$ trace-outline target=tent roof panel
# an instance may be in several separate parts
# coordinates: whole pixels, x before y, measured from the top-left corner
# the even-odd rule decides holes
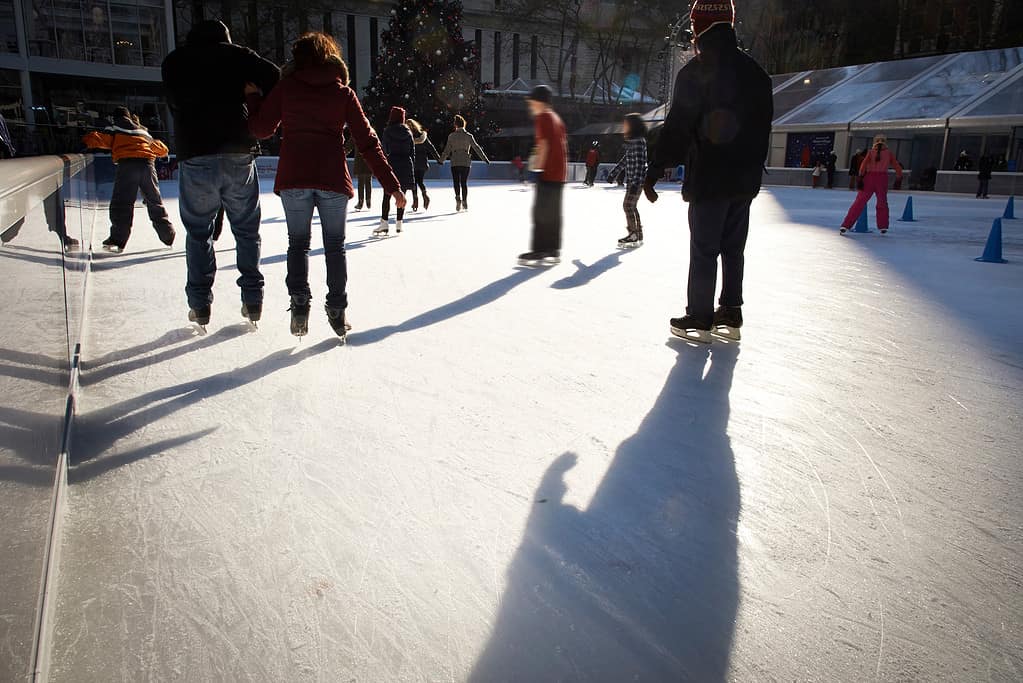
[[[776,91],[774,95],[774,112],[776,120],[796,109],[836,84],[841,82],[865,69],[866,65],[854,65],[856,66],[839,67],[811,72]]]

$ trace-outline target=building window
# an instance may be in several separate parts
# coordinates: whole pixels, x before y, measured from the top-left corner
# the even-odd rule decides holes
[[[370,18],[370,58],[371,76],[375,76],[377,72],[378,64],[379,38],[378,18]]]
[[[13,0],[0,0],[0,53],[18,53],[19,49],[15,21]]]
[[[29,55],[107,64],[159,67],[166,54],[166,21],[164,4],[158,0],[143,0],[110,2],[106,0],[23,0]],[[5,27],[8,21],[13,27],[13,3],[9,0],[0,0],[0,52],[17,50],[17,43],[13,36],[9,40],[5,36]]]
[[[502,82],[501,75],[501,39],[502,37],[500,32],[494,32],[494,61],[493,82],[495,87],[499,86]]]
[[[512,53],[512,80],[518,79],[520,75],[520,34],[517,33],[513,34]]]

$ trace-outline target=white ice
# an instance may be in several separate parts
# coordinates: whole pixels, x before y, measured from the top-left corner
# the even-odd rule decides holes
[[[220,269],[209,335],[197,337],[185,319],[183,229],[173,251],[162,250],[141,209],[127,254],[96,258],[54,641],[52,681],[233,681],[1020,680],[1023,676],[1023,305],[1023,221],[1004,222],[1006,266],[974,262],[1004,201],[915,194],[917,223],[894,225],[892,233],[839,237],[837,227],[853,196],[845,191],[767,189],[756,202],[747,252],[745,323],[742,344],[693,348],[670,338],[667,319],[682,313],[688,254],[685,208],[675,186],[665,186],[659,204],[641,203],[647,245],[628,253],[614,249],[624,225],[619,189],[568,187],[563,264],[547,271],[517,270],[514,257],[527,249],[531,195],[525,186],[492,184],[472,187],[470,213],[454,214],[451,188],[436,185],[430,212],[409,215],[402,236],[373,241],[378,212],[349,213],[350,341],[339,348],[319,305],[326,290],[319,237],[314,238],[312,332],[301,343],[289,334],[285,278],[286,233],[280,201],[264,185],[263,270],[267,280],[264,316],[257,333],[242,325],[231,236],[217,243]],[[901,213],[905,195],[892,195],[893,219]]]

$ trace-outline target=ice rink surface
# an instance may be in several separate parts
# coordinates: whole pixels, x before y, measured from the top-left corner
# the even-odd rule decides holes
[[[550,270],[518,270],[514,257],[527,249],[531,195],[523,186],[494,184],[472,188],[470,213],[455,215],[451,190],[438,184],[429,213],[410,214],[401,237],[370,240],[378,212],[349,213],[350,344],[339,348],[322,313],[324,278],[319,236],[314,237],[312,333],[300,343],[288,331],[284,226],[280,202],[264,184],[263,269],[267,282],[263,319],[256,333],[241,322],[232,237],[217,242],[220,269],[209,335],[197,336],[185,320],[183,229],[172,252],[161,248],[141,209],[127,254],[97,254],[54,637],[53,681],[712,681],[1021,680],[1023,674],[1023,220],[1004,223],[1006,265],[974,263],[1005,201],[915,194],[917,223],[894,223],[890,235],[838,236],[837,227],[853,198],[848,191],[767,189],[756,202],[747,256],[743,343],[695,349],[669,337],[668,318],[681,314],[689,249],[684,206],[675,186],[665,186],[658,204],[641,203],[647,245],[629,253],[614,249],[624,225],[619,189],[568,187],[563,264]],[[900,216],[905,195],[892,195],[892,217]]]

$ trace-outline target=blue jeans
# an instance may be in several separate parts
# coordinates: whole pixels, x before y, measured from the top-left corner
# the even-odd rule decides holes
[[[247,154],[221,154],[194,157],[179,164],[180,214],[187,234],[185,244],[187,271],[186,294],[189,306],[194,309],[210,306],[213,300],[212,288],[217,270],[213,237],[214,225],[219,209],[223,206],[235,237],[237,265],[240,275],[237,281],[244,304],[258,305],[262,304],[264,279],[259,270],[260,244],[259,230],[261,218],[258,180],[253,156]]]
[[[286,285],[290,296],[308,301],[311,297],[308,275],[308,258],[310,247],[313,208],[317,209],[320,219],[323,238],[328,292],[326,298],[327,308],[347,309],[347,270],[345,246],[346,213],[349,197],[339,193],[316,189],[287,189],[281,191],[289,239]]]

